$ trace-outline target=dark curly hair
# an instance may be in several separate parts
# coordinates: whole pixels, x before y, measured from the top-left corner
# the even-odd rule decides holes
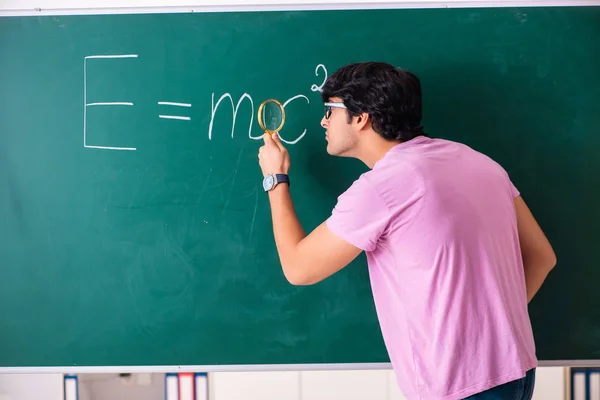
[[[422,99],[420,82],[417,76],[410,72],[382,62],[365,62],[346,65],[338,70],[328,78],[322,90],[321,95],[323,101],[327,102],[333,97],[338,97],[342,99],[347,109],[349,122],[352,116],[356,116],[366,112],[370,117],[373,130],[387,140],[392,140],[406,141],[421,135],[427,136],[421,124],[422,114]]]

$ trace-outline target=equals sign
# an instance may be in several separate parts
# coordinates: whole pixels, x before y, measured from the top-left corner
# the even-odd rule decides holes
[[[189,121],[191,118],[187,116],[171,115],[159,115],[159,118],[166,119],[187,120]],[[187,103],[166,102],[158,102],[159,105],[164,105],[180,107],[191,107],[191,104]]]

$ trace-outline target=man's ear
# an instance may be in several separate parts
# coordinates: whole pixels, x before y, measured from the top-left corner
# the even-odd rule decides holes
[[[362,130],[370,126],[371,121],[370,120],[369,114],[365,113],[362,113],[355,117],[356,126],[358,130]]]

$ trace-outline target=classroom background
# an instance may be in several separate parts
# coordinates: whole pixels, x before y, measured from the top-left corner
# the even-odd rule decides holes
[[[596,106],[598,95],[598,53],[587,49],[597,49],[597,37],[592,34],[600,22],[580,13],[572,13],[581,23],[567,26],[569,12],[558,13],[555,20],[544,20],[544,18],[535,19],[542,14],[520,12],[508,17],[505,24],[497,28],[500,39],[497,43],[477,43],[489,53],[479,54],[479,50],[471,51],[460,45],[460,34],[452,46],[437,46],[436,42],[455,33],[446,32],[434,38],[421,31],[422,37],[410,49],[416,57],[410,61],[426,70],[431,65],[427,58],[428,51],[438,52],[453,68],[457,52],[470,59],[471,67],[464,82],[474,82],[472,86],[457,83],[462,75],[457,71],[450,71],[450,75],[441,74],[436,82],[437,71],[429,71],[434,80],[432,85],[451,94],[466,89],[465,99],[449,99],[444,97],[426,100],[431,102],[429,109],[441,115],[438,122],[439,131],[452,125],[454,132],[465,132],[471,142],[500,156],[512,169],[522,187],[529,188],[534,211],[539,210],[540,220],[549,222],[549,235],[558,239],[560,253],[557,271],[540,293],[531,315],[547,332],[540,336],[539,346],[544,356],[557,360],[552,367],[546,363],[538,368],[534,400],[600,400],[600,369],[594,369],[594,359],[597,359],[599,325],[597,315],[598,296],[595,290],[598,280],[593,277],[597,272],[597,256],[593,253],[598,238],[595,236],[597,214],[585,211],[597,210],[597,202],[592,195],[599,199],[598,188],[589,182],[597,173],[597,153],[594,146],[598,135],[583,138],[589,132],[598,132],[592,128],[599,126]],[[22,324],[30,346],[39,346],[22,349],[29,359],[38,361],[37,352],[44,345],[32,339],[39,333],[36,327],[41,319],[51,331],[46,338],[49,344],[64,339],[63,348],[76,345],[86,339],[86,345],[95,348],[89,353],[72,351],[89,359],[102,359],[102,346],[96,345],[105,339],[99,332],[106,322],[86,314],[84,306],[70,309],[76,321],[83,321],[75,326],[82,330],[85,322],[90,331],[81,332],[64,328],[69,327],[69,320],[61,320],[62,325],[52,323],[64,315],[40,312],[52,302],[45,302],[44,290],[52,290],[44,286],[49,280],[22,282],[22,273],[6,270],[10,275],[0,283],[0,305],[6,306],[7,314],[0,314],[0,400],[401,400],[404,399],[396,383],[393,372],[388,369],[352,369],[336,370],[334,365],[325,370],[303,370],[303,371],[235,371],[235,372],[198,372],[181,374],[171,371],[168,374],[156,371],[128,371],[121,373],[112,368],[110,372],[77,373],[77,367],[70,366],[69,375],[61,372],[59,366],[46,373],[21,373],[18,369],[6,372],[14,364],[2,362],[10,356],[12,361],[20,361],[15,347],[5,343],[20,343],[20,333],[10,333],[2,317],[23,316]],[[43,151],[43,146],[53,146],[46,134],[39,134],[34,141],[15,134],[15,152],[21,152],[15,157],[31,178],[24,186],[25,190],[46,189],[45,195],[51,197],[57,187],[51,179],[59,174],[54,173],[54,168],[64,167],[74,181],[78,173],[92,175],[77,155],[80,153],[70,152],[76,142],[80,148],[81,78],[74,84],[69,83],[68,74],[81,74],[84,58],[74,58],[77,63],[70,64],[69,46],[60,46],[46,54],[47,58],[37,58],[39,54],[27,51],[22,52],[31,59],[29,65],[49,65],[46,75],[28,74],[17,91],[17,85],[9,87],[17,92],[29,90],[30,97],[21,98],[10,92],[8,95],[0,93],[0,103],[9,107],[15,102],[30,102],[36,110],[46,110],[52,104],[58,109],[34,119],[19,108],[11,113],[0,114],[10,121],[8,126],[32,126],[32,131],[45,132],[46,127],[60,126],[61,122],[72,122],[77,136],[62,139],[52,159]],[[26,16],[34,18],[49,11],[60,14],[61,10],[84,9],[92,13],[106,12],[124,12],[121,7],[145,8],[149,11],[164,11],[164,7],[176,7],[180,11],[221,10],[231,6],[231,9],[310,9],[310,8],[348,9],[374,6],[397,6],[406,8],[600,6],[600,1],[589,0],[531,1],[484,1],[485,0],[459,1],[459,0],[436,1],[436,0],[414,0],[409,2],[378,0],[373,2],[352,0],[260,0],[255,1],[225,0],[224,1],[196,0],[178,0],[176,3],[164,0],[0,0],[0,15]],[[170,155],[170,143],[152,148],[152,141],[163,140],[163,131],[153,128],[159,125],[157,109],[152,119],[144,117],[130,119],[122,125],[133,130],[137,125],[149,128],[144,138],[126,136],[100,137],[95,129],[100,125],[90,110],[86,143],[85,132],[83,146],[90,151],[96,146],[114,150],[112,146],[146,146],[146,150],[137,152],[141,160],[139,165],[129,161],[131,169],[122,174],[116,170],[105,173],[106,190],[115,186],[116,175],[125,176],[121,187],[111,194],[113,201],[139,209],[140,220],[152,220],[153,215],[143,214],[146,205],[141,202],[145,194],[148,197],[156,196],[165,203],[175,202],[168,194],[163,198],[150,190],[158,184],[150,180],[163,172],[155,169],[142,178],[131,171],[139,166],[150,165],[155,161],[148,154],[163,154],[165,159],[173,161],[178,158],[172,155],[179,151],[188,155],[190,164],[198,160],[184,151],[196,146],[204,151],[208,146],[212,130],[189,129],[190,125],[176,125],[182,130],[169,137],[179,141]],[[221,140],[222,148],[234,149],[229,152],[221,149],[214,154],[222,157],[211,172],[202,171],[201,179],[221,180],[230,179],[230,165],[242,162],[238,176],[238,185],[253,182],[253,172],[244,166],[256,161],[253,153],[242,157],[242,143],[251,139],[245,131],[250,115],[245,108],[255,95],[256,105],[260,96],[266,97],[256,81],[241,79],[237,82],[219,80],[219,67],[227,72],[237,71],[228,65],[217,66],[214,72],[216,82],[223,85],[216,87],[203,87],[202,93],[205,114],[210,115],[211,90],[213,96],[213,118],[216,120],[213,143]],[[319,85],[328,68],[331,70],[337,61],[335,57],[326,58],[329,38],[309,38],[300,46],[311,59],[302,64],[304,56],[298,57],[292,72],[306,81],[286,89],[284,100],[289,97],[291,107],[308,107],[308,99],[313,100],[310,111],[316,119],[322,111],[310,86]],[[261,248],[251,243],[257,244],[257,231],[253,229],[252,209],[246,210],[249,198],[252,207],[258,192],[253,192],[253,185],[234,188],[227,201],[232,209],[244,210],[250,231],[242,231],[250,244],[240,250],[237,247],[229,247],[225,255],[219,255],[227,258],[229,277],[221,269],[220,281],[223,285],[244,282],[244,275],[234,268],[240,260],[254,262],[251,266],[254,272],[264,270],[265,259],[272,267],[274,260],[260,253],[255,260],[252,248]],[[182,287],[194,278],[196,287],[203,287],[200,282],[208,281],[193,274],[192,269],[181,268],[178,276],[156,273],[156,275],[145,277],[156,285],[165,282],[164,291],[173,313],[178,313],[186,321],[187,313],[192,314],[185,300],[179,297]],[[144,299],[134,306],[119,308],[120,302],[132,299],[116,297],[102,300],[106,302],[113,300],[115,305],[106,305],[106,310],[115,310],[118,315],[108,322],[119,328],[121,321],[131,321],[143,315],[144,318],[159,325],[170,319],[166,312],[161,319],[152,320],[156,299],[148,296],[142,283],[136,281],[138,298]],[[157,72],[161,55],[154,54],[152,47],[139,46],[143,50],[135,61],[133,55],[122,62],[128,78],[160,75]],[[76,265],[71,271],[56,268],[56,275],[44,275],[52,282],[64,284],[76,282],[73,285],[64,287],[85,299],[86,306],[93,307],[99,303],[88,288],[77,286],[76,278],[82,278]],[[4,65],[16,74],[21,72],[21,67],[12,63],[2,50],[16,41],[35,49],[35,35],[29,38],[24,35],[4,41],[2,29],[5,25],[0,21],[0,68]],[[243,101],[238,117],[235,140],[233,132],[229,132],[231,121],[224,121],[222,112],[216,116],[214,103],[221,96],[221,108],[231,100],[232,108],[235,101]],[[328,296],[338,296],[342,291],[338,283],[348,282],[349,288],[359,280],[364,283],[365,277],[355,271],[322,286]],[[36,273],[43,273],[31,266],[36,264],[31,260],[46,259],[64,265],[56,259],[74,257],[69,248],[62,253],[50,253],[51,257],[44,257],[44,249],[37,248],[36,251],[24,252],[30,259],[24,263]],[[223,199],[210,198],[208,194],[203,201],[207,203],[207,216],[200,218],[198,230],[213,226],[212,214],[220,216]],[[95,83],[94,90],[109,97],[115,92],[103,92],[103,72],[112,73],[110,68],[104,69],[94,62],[98,59],[89,59],[90,74],[87,78]],[[177,329],[191,333],[186,336],[192,352],[202,353],[205,349],[213,361],[221,354],[214,348],[203,349],[200,341],[194,342],[192,329],[181,323],[171,333],[173,336]],[[21,245],[9,224],[0,225],[1,251],[14,245],[15,248]],[[58,17],[51,24],[42,21],[39,26],[31,23],[32,30],[40,29],[40,32],[57,32],[57,37],[69,30],[65,28],[65,22]],[[122,222],[119,214],[110,223],[102,226],[91,212],[90,220],[116,236],[115,243],[123,244],[119,235],[126,230],[118,224]],[[86,192],[104,212],[112,199],[96,187]],[[241,292],[239,303],[248,302],[256,294],[245,286],[226,286],[231,289],[229,300]],[[511,143],[517,143],[516,147],[500,141],[490,141],[478,131],[482,126],[491,137],[500,137],[507,127],[517,129],[509,132]],[[195,101],[193,104],[180,104],[180,123],[190,122],[188,115],[195,115],[197,109]],[[171,87],[184,87],[189,82],[179,78],[180,71],[173,65],[167,65],[170,68]],[[103,282],[107,265],[100,262],[89,269],[96,272],[97,281],[109,287],[116,282]],[[164,264],[189,266],[194,262],[186,262],[185,254],[177,253],[175,257],[158,260]],[[471,122],[457,122],[455,108],[475,110]],[[518,34],[521,26],[541,26],[531,29],[523,51],[514,44],[521,45]],[[141,331],[135,339],[128,338],[129,343],[119,343],[126,353],[129,345],[133,346],[148,340],[147,332]],[[478,12],[459,16],[461,30],[479,19]],[[152,355],[147,355],[142,345],[152,345],[145,342],[127,356],[153,361]],[[363,304],[370,297],[367,289],[344,304]],[[323,299],[317,296],[305,296],[310,305],[298,312],[310,315],[312,307]],[[102,51],[111,52],[98,44],[105,38],[98,39],[88,57],[100,57]],[[39,157],[48,157],[42,169],[29,160],[34,149]],[[548,28],[549,23],[555,30],[551,39],[539,40],[537,33]],[[521,89],[513,78],[520,82],[530,82],[528,94],[513,97],[513,94]],[[94,95],[90,89],[88,102],[84,99],[83,109],[97,110]],[[63,63],[57,67],[53,63],[52,51],[64,51]],[[312,42],[321,45],[320,54],[310,55],[307,50]],[[538,123],[546,123],[541,130],[544,134],[542,139],[532,138],[528,133],[540,130]],[[177,181],[164,191],[176,197],[180,188]],[[333,306],[328,310],[333,317],[343,314],[344,306]],[[252,51],[239,50],[247,63],[255,62]],[[94,250],[98,247],[93,243],[76,254],[84,261],[88,249]],[[291,118],[290,124],[299,136],[304,126]],[[66,354],[50,352],[58,364],[68,359]],[[259,213],[257,230],[261,223],[263,229],[268,229],[268,219]],[[308,214],[322,198],[313,203],[308,201],[302,205]],[[337,349],[331,357],[346,360],[345,350]],[[219,338],[198,328],[197,333],[208,340]],[[356,348],[359,358],[373,351],[367,347]],[[144,270],[130,271],[131,282],[143,275]],[[210,244],[216,248],[229,238],[218,237]],[[368,339],[375,320],[360,333]],[[137,199],[127,197],[132,186],[138,188]],[[172,346],[180,355],[186,356],[187,347]],[[78,40],[85,40],[85,34],[71,41],[63,39],[75,48]],[[180,172],[176,160],[170,167],[173,176]],[[164,348],[158,361],[168,359],[171,354]],[[366,308],[360,308],[360,317],[374,315]],[[63,311],[69,304],[66,295],[63,303],[56,306]],[[45,236],[39,241],[52,239],[52,232],[41,231]],[[282,283],[275,278],[268,282],[276,289]],[[588,177],[577,179],[577,171],[587,171]],[[564,52],[573,51],[574,57],[570,64]],[[491,105],[495,113],[488,113],[489,109],[479,108],[483,104]],[[528,106],[534,104],[534,115],[524,111]],[[545,46],[559,49],[548,56]],[[470,35],[481,42],[488,40],[485,36]],[[68,83],[53,85],[53,79],[62,79]],[[352,322],[342,318],[335,321],[340,323],[347,323],[352,328]],[[219,307],[234,309],[235,301]],[[580,238],[571,233],[565,235],[564,232],[585,232]],[[302,170],[303,175],[316,174],[314,170]],[[173,212],[173,221],[176,225],[179,211]],[[172,345],[167,338],[157,345]],[[66,100],[60,96],[66,92],[73,96]],[[135,90],[152,90],[140,84]],[[430,44],[422,49],[419,46],[421,40]],[[74,203],[62,208],[77,208],[79,205]],[[99,161],[90,168],[107,165]],[[325,162],[312,163],[325,169]],[[36,96],[48,95],[50,98],[40,100]],[[333,193],[327,193],[327,200],[335,198]],[[211,48],[220,57],[220,48]],[[183,28],[193,30],[193,22]],[[377,43],[367,46],[377,51]],[[190,297],[195,287],[184,293]],[[98,28],[91,19],[90,29]],[[561,209],[560,219],[553,210]],[[214,320],[217,323],[220,314],[216,311]],[[134,147],[120,148],[120,150],[136,150]],[[72,182],[64,187],[76,189]],[[556,152],[557,147],[571,152]],[[562,154],[567,154],[567,159],[558,159]],[[157,100],[165,100],[157,97],[151,99],[154,104]],[[232,232],[239,227],[231,223]],[[251,353],[253,349],[242,349],[241,351]],[[302,182],[295,182],[296,187],[302,187]],[[239,97],[247,89],[247,97]],[[71,221],[76,229],[79,221]],[[194,81],[194,84],[201,85],[201,79]],[[34,307],[38,314],[29,314]],[[275,69],[269,75],[282,72]],[[170,226],[161,229],[169,233]],[[164,243],[165,249],[174,243]],[[256,354],[263,354],[262,349],[257,349]],[[233,359],[236,355],[235,352],[228,353]],[[65,206],[57,200],[58,208]],[[214,310],[201,309],[208,314]],[[302,137],[288,137],[291,141]],[[86,153],[98,157],[100,153]],[[289,26],[289,21],[278,26]],[[352,173],[342,178],[349,180]],[[0,196],[0,207],[5,198]],[[483,12],[492,21],[498,21]],[[172,34],[166,28],[164,35]],[[583,200],[573,194],[582,194]],[[16,22],[11,26],[21,28]],[[185,59],[184,52],[177,53]],[[65,112],[69,115],[62,116],[58,113]],[[248,315],[250,322],[255,315]],[[81,22],[73,20],[73,26]],[[211,293],[198,290],[195,293]],[[486,80],[492,76],[493,83]],[[0,152],[0,161],[5,160]],[[264,332],[257,333],[255,336],[261,336]],[[275,22],[267,21],[265,26]],[[223,40],[228,44],[226,34]],[[303,138],[309,144],[311,139]],[[57,99],[65,102],[65,107]],[[208,124],[209,117],[203,121]],[[486,90],[480,89],[487,84]],[[118,272],[117,268],[109,273]],[[194,135],[202,138],[190,138]],[[80,240],[76,235],[73,240]],[[169,239],[176,243],[176,238]],[[272,279],[276,272],[271,272]],[[119,37],[114,41],[120,43]],[[200,191],[202,184],[197,185]]]

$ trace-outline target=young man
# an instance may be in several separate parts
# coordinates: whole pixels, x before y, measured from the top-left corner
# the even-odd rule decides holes
[[[370,168],[340,197],[330,217],[307,236],[295,214],[287,183],[273,183],[286,180],[291,160],[279,138],[266,135],[258,157],[271,207],[275,242],[285,276],[294,286],[317,283],[349,264],[362,250],[366,252],[374,299],[385,343],[402,392],[407,399],[531,399],[537,362],[527,306],[556,262],[553,249],[503,168],[486,156],[460,143],[427,137],[421,125],[421,86],[415,75],[387,64],[370,62],[348,65],[335,72],[324,85],[325,115],[320,124],[326,129],[327,150],[330,155],[358,158]]]

